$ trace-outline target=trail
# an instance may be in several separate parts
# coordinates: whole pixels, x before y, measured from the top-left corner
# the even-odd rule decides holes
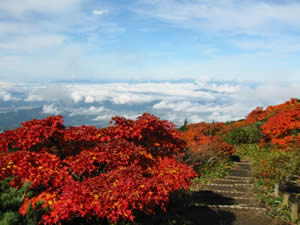
[[[257,201],[255,197],[255,192],[253,182],[253,177],[251,177],[251,167],[249,161],[243,161],[239,162],[235,162],[228,176],[213,180],[208,184],[201,184],[193,185],[193,190],[188,192],[182,196],[170,202],[167,212],[162,212],[155,216],[144,217],[138,224],[149,225],[211,225],[273,225],[278,224],[274,222],[272,218],[266,215],[266,208]]]
[[[193,197],[193,202],[189,203],[189,207],[198,208],[200,216],[202,222],[198,224],[215,225],[213,224],[236,225],[269,225],[273,224],[272,220],[273,219],[266,215],[266,210],[255,198],[253,179],[250,174],[251,168],[249,161],[242,161],[240,162],[235,162],[234,166],[231,170],[229,175],[224,178],[221,178],[214,180],[210,183],[205,185],[195,185],[194,190],[191,194]]]

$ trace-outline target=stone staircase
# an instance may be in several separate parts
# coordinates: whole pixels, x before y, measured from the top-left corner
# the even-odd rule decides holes
[[[224,178],[216,179],[207,184],[198,184],[193,186],[193,190],[190,194],[193,196],[191,201],[187,207],[194,208],[198,208],[200,214],[202,214],[202,224],[213,225],[213,224],[236,225],[272,225],[274,224],[271,218],[266,215],[266,209],[255,199],[253,181],[250,173],[251,169],[250,163],[247,161],[243,161],[239,162],[236,162],[229,175]],[[214,218],[209,217],[213,214]],[[206,214],[202,213],[206,211]]]
[[[156,216],[151,215],[143,217],[138,224],[141,225],[221,225],[287,225],[275,223],[270,217],[266,215],[266,209],[255,199],[255,192],[253,184],[253,179],[250,173],[251,169],[249,161],[242,161],[240,162],[235,162],[234,166],[231,170],[229,175],[224,178],[216,179],[207,184],[198,184],[193,186],[193,190],[185,193],[181,196],[173,199],[169,203],[167,212],[162,212]]]

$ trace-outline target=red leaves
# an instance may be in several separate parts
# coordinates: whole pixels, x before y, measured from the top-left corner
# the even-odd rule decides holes
[[[65,128],[62,122],[62,116],[50,117],[43,120],[34,120],[23,123],[23,127],[18,129],[0,134],[0,180],[14,175],[11,185],[18,186],[29,180],[30,184],[35,196],[26,200],[20,210],[21,214],[25,215],[30,204],[34,209],[39,200],[43,201],[42,207],[49,207],[51,211],[43,216],[43,224],[53,224],[76,217],[87,217],[96,216],[100,218],[106,218],[113,222],[123,219],[134,220],[134,212],[138,210],[152,212],[156,205],[163,208],[168,200],[170,192],[183,188],[187,188],[191,178],[197,175],[189,166],[180,163],[173,159],[185,146],[184,141],[180,139],[180,133],[176,130],[174,125],[149,114],[144,114],[135,121],[117,117],[113,118],[115,122],[113,126],[101,130],[91,126],[86,126]]]
[[[273,116],[279,112],[288,109],[292,109],[299,106],[300,104],[297,100],[297,99],[292,98],[292,99],[282,104],[277,105],[273,106],[268,106],[264,111],[263,107],[258,107],[250,113],[249,114],[246,118],[246,121],[249,123],[247,124],[253,123],[258,121],[262,121],[267,119]]]
[[[140,210],[150,212],[156,204],[163,208],[169,197],[169,193],[178,189],[188,187],[190,178],[196,176],[195,172],[189,167],[183,164],[179,164],[176,160],[168,158],[158,160],[152,168],[152,173],[148,173],[149,168],[145,169],[135,165],[124,167],[120,167],[107,173],[102,174],[93,178],[89,178],[81,182],[71,182],[62,187],[62,193],[59,198],[51,207],[52,212],[48,217],[49,221],[56,222],[54,217],[58,214],[61,220],[69,218],[69,214],[65,214],[66,210],[73,215],[80,213],[81,216],[96,215],[101,218],[106,217],[111,221],[116,222],[121,218],[131,220],[134,218],[134,210]]]
[[[296,133],[300,131],[300,105],[291,108],[287,108],[278,112],[278,113],[268,119],[267,123],[261,126],[263,132],[267,140],[271,141],[272,144],[276,144],[283,148],[287,148],[293,145],[294,147],[299,146],[300,139],[299,138],[299,134]]]
[[[43,187],[44,188],[55,188],[60,186],[66,181],[64,180],[70,179],[67,170],[62,164],[59,158],[52,154],[43,151],[39,153],[24,151],[17,151],[10,153],[1,153],[0,156],[1,161],[0,166],[0,179],[4,179],[8,177],[15,176],[11,183],[15,186],[20,186],[26,181],[32,184],[31,188]]]
[[[201,152],[204,154],[215,154],[221,157],[228,155],[233,154],[235,150],[234,150],[233,146],[222,140],[220,136],[227,132],[227,126],[223,123],[214,123],[210,124],[210,123],[201,122],[196,124],[190,124],[187,131],[185,133],[185,139],[187,142],[188,147],[190,147],[190,151],[195,152]]]
[[[3,132],[0,136],[0,151],[8,151],[9,149],[14,150],[32,150],[38,146],[38,150],[40,149],[40,145],[49,147],[47,146],[53,145],[53,141],[56,141],[61,135],[64,128],[63,121],[61,116],[52,116],[42,120],[38,120],[36,119],[22,123],[22,127],[15,130]]]

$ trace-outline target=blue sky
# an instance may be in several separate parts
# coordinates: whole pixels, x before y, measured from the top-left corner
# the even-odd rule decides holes
[[[90,80],[163,80],[188,78],[201,79],[252,81],[273,81],[300,82],[300,2],[291,0],[250,0],[246,1],[226,0],[128,0],[113,0],[107,1],[93,0],[0,0],[0,81],[7,81]]]

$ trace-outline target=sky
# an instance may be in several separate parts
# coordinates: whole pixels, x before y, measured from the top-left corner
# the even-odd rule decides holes
[[[296,0],[213,0],[108,0],[0,0],[0,82],[43,82],[67,80],[112,80],[116,81],[127,80],[157,80],[196,79],[260,82],[281,82],[300,83],[300,2]]]

